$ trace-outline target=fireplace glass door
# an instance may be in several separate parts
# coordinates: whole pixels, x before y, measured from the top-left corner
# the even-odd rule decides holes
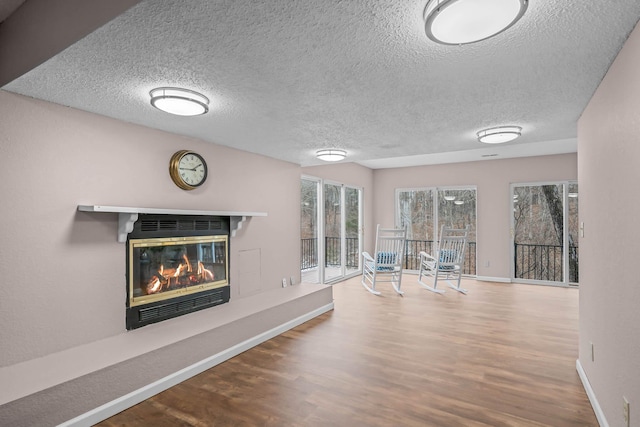
[[[137,306],[199,292],[228,285],[227,241],[229,236],[223,235],[203,236],[137,239],[129,239],[129,307]]]

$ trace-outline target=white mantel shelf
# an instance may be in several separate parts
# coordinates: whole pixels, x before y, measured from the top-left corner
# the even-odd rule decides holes
[[[124,243],[127,239],[127,235],[133,230],[133,225],[138,218],[138,214],[158,214],[181,215],[218,216],[228,216],[231,220],[231,237],[235,236],[237,231],[241,229],[243,224],[248,218],[257,216],[264,217],[268,216],[266,212],[250,212],[228,211],[191,210],[181,209],[147,208],[95,205],[78,205],[78,210],[84,212],[94,212],[119,213],[118,238],[118,242]]]

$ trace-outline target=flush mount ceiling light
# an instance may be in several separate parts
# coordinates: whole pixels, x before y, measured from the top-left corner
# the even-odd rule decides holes
[[[346,151],[337,149],[324,149],[316,152],[316,157],[321,160],[331,162],[339,161],[346,158]]]
[[[491,144],[496,144],[508,142],[513,140],[517,138],[521,135],[522,128],[517,126],[502,126],[504,127],[499,127],[482,130],[477,133],[477,137],[480,142]]]
[[[454,204],[459,205],[463,205],[464,203],[464,201],[462,200],[458,200],[454,201]]]
[[[424,11],[426,34],[432,40],[438,43],[449,45],[456,45],[472,43],[487,39],[504,31],[516,23],[524,14],[528,5],[528,0],[429,0]]]
[[[445,195],[444,198],[446,201],[451,201],[455,200],[455,196],[447,195]]]
[[[205,96],[197,92],[186,89],[165,87],[150,90],[151,103],[154,107],[168,113],[183,116],[193,116],[205,114],[208,110],[209,99]]]

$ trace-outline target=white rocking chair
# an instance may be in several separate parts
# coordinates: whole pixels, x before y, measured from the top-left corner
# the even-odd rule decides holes
[[[454,229],[443,226],[441,230],[440,238],[437,251],[435,251],[435,257],[423,251],[420,252],[420,265],[418,279],[418,283],[427,290],[437,293],[444,293],[445,291],[437,288],[438,279],[441,275],[447,282],[449,287],[461,293],[466,294],[468,290],[460,288],[460,284],[462,273],[462,267],[464,263],[464,256],[467,244],[468,234],[468,226],[464,229]],[[423,281],[424,276],[430,276],[433,282],[432,286]],[[457,278],[457,286],[452,284],[451,280]]]
[[[395,292],[402,296],[404,292],[401,289],[401,284],[404,256],[406,237],[406,229],[389,229],[381,228],[378,223],[376,234],[376,240],[374,256],[372,256],[367,252],[362,252],[363,262],[363,274],[361,283],[368,291],[375,295],[382,294],[375,289],[378,282],[390,282]]]

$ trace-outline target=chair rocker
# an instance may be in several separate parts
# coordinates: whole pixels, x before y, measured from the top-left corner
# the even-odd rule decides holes
[[[449,287],[461,293],[466,294],[467,290],[460,287],[461,276],[468,236],[468,226],[464,229],[456,229],[443,226],[441,232],[437,250],[433,256],[423,251],[420,252],[420,263],[418,279],[418,283],[427,290],[440,294],[446,291],[437,288],[438,280],[440,276],[447,281]],[[422,280],[426,277],[431,277],[432,285]],[[457,279],[457,286],[450,281]]]
[[[406,236],[406,229],[390,229],[382,228],[377,224],[375,251],[373,256],[366,252],[362,252],[363,264],[363,274],[361,283],[368,291],[375,295],[382,294],[375,289],[378,282],[390,282],[397,294],[402,295],[405,293],[401,290],[401,284]]]

